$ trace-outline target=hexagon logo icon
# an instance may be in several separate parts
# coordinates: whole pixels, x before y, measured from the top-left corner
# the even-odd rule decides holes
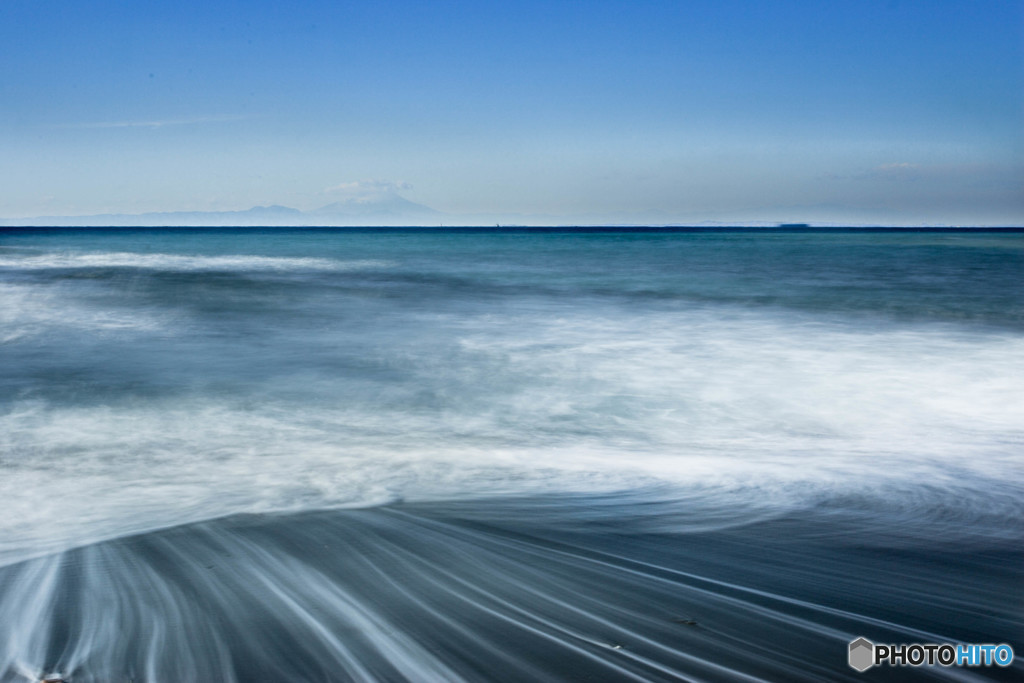
[[[849,666],[861,673],[874,665],[874,644],[862,637],[860,637],[849,643],[849,656],[848,660]]]

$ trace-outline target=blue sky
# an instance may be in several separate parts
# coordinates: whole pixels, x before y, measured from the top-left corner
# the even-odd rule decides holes
[[[361,188],[386,188],[446,213],[599,222],[797,221],[1024,224],[1024,1],[794,1],[466,2],[74,2],[2,0],[0,12],[0,217],[182,210],[230,210],[271,203],[311,210]]]

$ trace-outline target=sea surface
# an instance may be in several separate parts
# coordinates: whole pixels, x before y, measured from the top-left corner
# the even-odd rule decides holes
[[[1024,631],[1024,233],[1011,231],[699,230],[5,229],[0,236],[0,681],[11,681],[320,681],[1023,680]],[[859,635],[877,643],[1008,643],[1019,654],[1012,667],[879,667],[860,675],[847,665],[847,644]]]

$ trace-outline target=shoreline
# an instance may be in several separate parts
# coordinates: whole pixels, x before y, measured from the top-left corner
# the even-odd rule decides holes
[[[1024,606],[1020,592],[1024,554],[1012,540],[984,542],[965,553],[952,543],[877,544],[876,528],[856,521],[800,514],[724,529],[679,534],[639,532],[629,523],[610,520],[573,531],[561,524],[543,528],[544,514],[530,509],[553,501],[527,500],[393,505],[378,508],[228,517],[110,541],[0,568],[0,623],[6,624],[0,681],[26,680],[17,671],[58,672],[73,681],[204,680],[215,672],[219,680],[376,679],[557,680],[676,680],[687,677],[709,680],[860,680],[846,662],[846,643],[860,635],[877,642],[1008,642],[1020,652]],[[958,675],[984,680],[1014,680],[1024,668],[1019,659],[1009,668],[878,667],[869,674],[879,680],[932,680]]]

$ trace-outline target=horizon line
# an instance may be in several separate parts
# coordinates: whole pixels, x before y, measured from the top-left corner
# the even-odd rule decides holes
[[[1024,232],[1024,225],[837,225],[788,224],[766,225],[734,224],[712,225],[660,224],[528,225],[509,224],[448,226],[418,225],[348,225],[347,226],[315,225],[302,226],[298,225],[168,225],[164,226],[144,225],[77,225],[14,225],[0,226],[0,232],[65,231],[105,230],[110,231],[174,231],[179,230],[215,232],[223,231],[364,231],[397,232],[427,231],[440,232],[713,232],[717,231],[770,232]]]

